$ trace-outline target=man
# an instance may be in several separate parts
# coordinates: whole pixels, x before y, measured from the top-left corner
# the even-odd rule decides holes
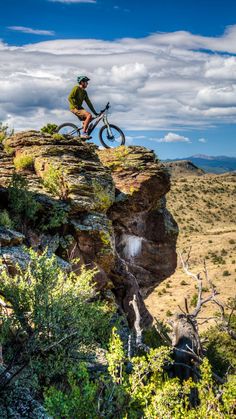
[[[72,90],[68,98],[70,104],[70,108],[71,112],[75,114],[79,119],[83,121],[83,130],[81,138],[88,139],[90,138],[88,134],[88,128],[89,124],[93,118],[91,113],[85,110],[82,106],[84,100],[88,106],[95,116],[98,115],[91,102],[86,91],[88,84],[89,78],[85,75],[77,77],[78,84]]]

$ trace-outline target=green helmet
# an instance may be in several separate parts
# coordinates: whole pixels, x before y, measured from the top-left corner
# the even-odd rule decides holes
[[[83,75],[77,77],[77,82],[80,83],[81,81],[85,81],[86,82],[90,80],[87,76]]]

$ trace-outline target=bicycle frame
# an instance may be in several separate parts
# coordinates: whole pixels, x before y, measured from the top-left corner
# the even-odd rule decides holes
[[[112,138],[112,132],[111,132],[107,116],[107,112],[109,108],[109,103],[108,103],[105,108],[105,109],[101,111],[101,112],[98,116],[93,119],[89,125],[88,130],[88,134],[90,135],[96,127],[101,120],[103,120],[104,125],[108,126],[107,127],[109,136]],[[92,122],[95,121],[97,122]],[[91,129],[90,127],[91,125]]]

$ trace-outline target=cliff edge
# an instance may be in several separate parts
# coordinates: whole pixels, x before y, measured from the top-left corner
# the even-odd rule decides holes
[[[54,253],[65,270],[79,270],[82,264],[96,268],[95,280],[99,289],[103,295],[108,290],[112,291],[121,310],[125,312],[131,326],[134,319],[133,309],[129,303],[136,294],[142,319],[143,326],[147,326],[152,319],[142,299],[153,290],[157,284],[172,274],[176,267],[176,241],[178,233],[178,227],[165,205],[165,195],[170,189],[170,176],[165,168],[158,161],[153,152],[143,147],[119,147],[115,149],[100,150],[93,144],[86,143],[78,138],[68,138],[58,135],[43,134],[36,131],[20,132],[7,139],[0,154],[0,256],[8,265],[10,271],[15,272],[18,263],[23,269],[27,260],[26,247],[32,247],[40,253],[47,248],[47,252]]]

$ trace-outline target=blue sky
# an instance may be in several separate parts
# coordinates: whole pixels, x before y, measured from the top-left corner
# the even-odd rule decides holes
[[[107,0],[1,0],[0,35],[0,120],[19,130],[32,128],[37,129],[49,122],[59,123],[68,120],[76,122],[73,115],[68,112],[67,96],[76,81],[77,74],[87,74],[92,79],[87,91],[97,111],[109,100],[112,105],[111,121],[124,128],[129,144],[144,145],[154,150],[162,158],[186,157],[195,154],[223,155],[236,156],[236,2],[232,0],[191,0],[161,0],[140,2],[136,1]]]

